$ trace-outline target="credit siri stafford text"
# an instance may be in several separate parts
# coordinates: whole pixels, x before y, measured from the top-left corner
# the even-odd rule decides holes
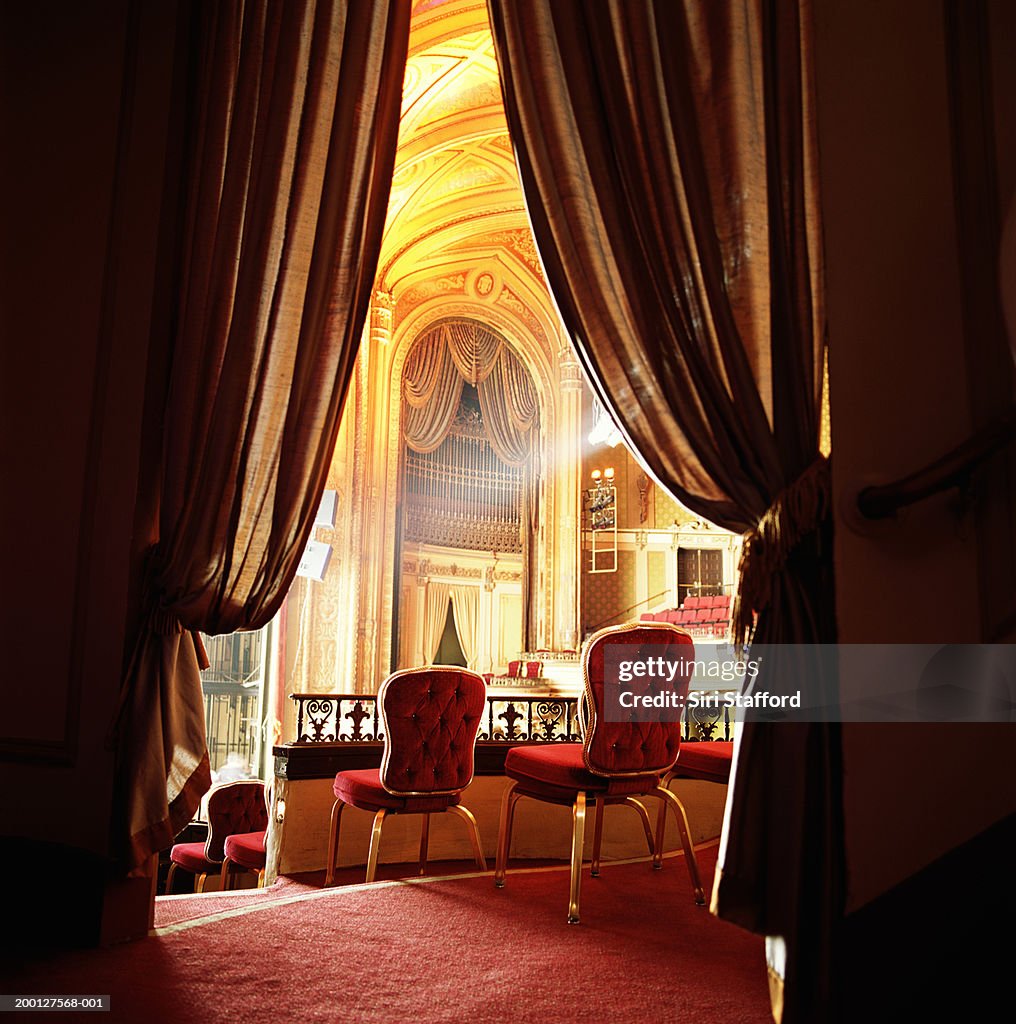
[[[801,693],[775,694],[767,692],[743,692],[754,683],[761,665],[760,659],[691,659],[657,656],[634,659],[624,659],[616,662],[616,673],[607,672],[608,689],[613,689],[617,706],[623,709],[672,709],[679,712],[689,709],[801,708]],[[695,685],[738,682],[742,686],[739,690],[713,691],[698,689],[685,690],[686,680],[695,680]]]

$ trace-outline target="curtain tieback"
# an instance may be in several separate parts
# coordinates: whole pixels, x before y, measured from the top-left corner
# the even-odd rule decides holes
[[[831,483],[829,458],[821,454],[805,471],[776,497],[755,528],[744,535],[739,567],[740,583],[733,611],[734,642],[739,646],[748,642],[754,629],[755,615],[770,605],[773,579],[782,569],[793,551],[806,536],[815,531],[827,515],[830,507]]]
[[[173,636],[186,632],[190,633],[199,667],[202,671],[210,667],[210,660],[200,634],[197,630],[185,628],[176,614],[162,605],[159,596],[160,590],[158,582],[160,570],[159,551],[158,545],[153,545],[149,550],[146,557],[144,587],[150,596],[151,608],[149,615],[149,625],[152,632],[160,636]]]
[[[170,636],[185,632],[189,632],[194,647],[198,665],[202,671],[210,667],[210,661],[200,633],[196,630],[186,630],[175,614],[157,606],[152,615],[152,629],[157,635]]]

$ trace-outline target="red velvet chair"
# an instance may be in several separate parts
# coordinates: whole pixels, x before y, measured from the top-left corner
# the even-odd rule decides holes
[[[682,743],[677,761],[674,766],[663,779],[663,784],[668,785],[673,778],[690,778],[726,784],[730,777],[734,745],[732,741],[700,741]]]
[[[678,759],[673,768],[663,777],[662,785],[669,789],[671,782],[676,778],[696,779],[728,785],[732,768],[733,749],[734,745],[732,741],[698,741],[683,743],[680,748]],[[657,846],[662,850],[664,841],[666,824],[664,810],[662,806],[657,821]]]
[[[207,874],[222,874],[227,838],[232,835],[267,829],[268,818],[264,783],[259,780],[244,780],[217,786],[209,794],[207,806],[209,830],[205,843],[176,844],[170,851],[171,866],[167,876],[165,892],[170,895],[175,873],[178,867],[195,874],[195,892],[203,892]]]
[[[426,873],[430,815],[451,810],[468,825],[476,862],[481,871],[486,869],[475,817],[460,803],[461,792],[473,778],[475,740],[486,704],[486,689],[483,678],[475,672],[450,665],[398,671],[385,681],[377,694],[385,740],[381,769],[351,770],[337,773],[333,786],[335,797],[331,816],[325,885],[332,885],[343,809],[347,804],[375,814],[365,881],[374,881],[383,822],[389,814],[422,814],[419,873]]]
[[[593,874],[598,873],[603,811],[606,805],[624,803],[639,812],[656,869],[662,867],[662,844],[654,842],[648,814],[637,797],[652,795],[671,808],[677,820],[696,902],[701,905],[705,900],[683,805],[661,782],[661,777],[673,767],[680,749],[681,722],[635,721],[634,711],[625,722],[606,721],[604,697],[604,662],[606,645],[631,645],[633,657],[681,658],[690,665],[665,687],[686,694],[695,647],[688,632],[672,624],[656,622],[608,627],[594,634],[583,648],[582,664],[584,683],[583,709],[590,718],[581,744],[545,744],[513,747],[508,753],[504,770],[510,781],[502,800],[495,880],[496,887],[504,887],[515,807],[522,796],[573,807],[573,826],[568,923],[579,923],[579,901],[587,799],[592,798],[597,805],[593,847]],[[636,681],[641,690],[645,679]]]
[[[239,867],[240,873],[252,871],[257,872],[257,887],[262,888],[264,884],[266,861],[266,848],[265,844],[267,829],[258,831],[228,835],[224,844],[224,858],[221,870],[221,890],[230,890]]]

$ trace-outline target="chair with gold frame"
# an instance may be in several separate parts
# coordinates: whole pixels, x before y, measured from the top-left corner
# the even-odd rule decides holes
[[[648,813],[637,797],[651,796],[661,800],[661,813],[669,806],[676,818],[696,903],[703,905],[705,899],[684,807],[676,796],[661,784],[661,779],[676,763],[681,741],[680,706],[688,689],[694,658],[694,643],[686,630],[667,622],[640,622],[601,629],[588,640],[581,653],[584,688],[581,719],[583,743],[518,746],[508,752],[504,772],[511,780],[502,798],[495,881],[497,888],[504,887],[516,803],[524,797],[573,807],[573,826],[568,923],[578,924],[586,809],[589,798],[596,802],[592,874],[598,874],[604,806],[623,803],[638,810],[652,855],[653,868],[662,868],[662,836],[654,840]],[[650,676],[634,677],[624,685],[642,696],[672,690],[677,698],[665,713],[654,707],[622,712],[615,694],[605,699],[605,675],[614,674],[608,690],[617,684],[620,653],[625,660],[646,662],[660,658],[676,665],[673,680]],[[609,645],[629,647],[631,652],[614,650],[608,658]]]
[[[418,814],[422,816],[419,867],[421,876],[427,869],[430,815],[450,810],[466,822],[478,868],[486,870],[476,819],[460,802],[462,792],[473,778],[475,740],[486,704],[486,686],[481,675],[457,666],[434,666],[395,672],[382,685],[377,697],[385,739],[381,769],[347,770],[337,774],[332,788],[336,798],[331,813],[325,885],[333,884],[342,812],[349,805],[375,814],[367,863],[366,882],[375,879],[383,822],[391,814]]]
[[[165,893],[172,893],[174,876],[178,867],[195,874],[195,891],[202,894],[208,873],[222,876],[226,839],[234,835],[263,831],[267,828],[268,814],[265,799],[265,784],[259,780],[241,780],[217,786],[209,793],[207,804],[209,831],[205,842],[175,844],[170,851],[170,867],[166,882]]]

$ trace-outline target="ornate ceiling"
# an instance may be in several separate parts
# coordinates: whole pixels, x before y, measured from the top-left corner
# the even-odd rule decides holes
[[[515,309],[520,319],[545,323],[552,307],[544,285],[526,214],[503,108],[496,59],[483,0],[420,0],[415,5],[403,99],[399,145],[377,286],[393,294],[400,315],[436,294],[470,291]]]

